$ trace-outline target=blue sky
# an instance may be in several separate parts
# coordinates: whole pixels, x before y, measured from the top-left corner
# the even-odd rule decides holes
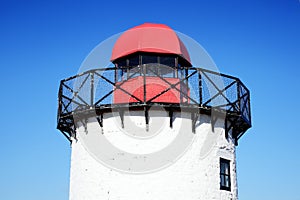
[[[0,64],[2,72],[1,82],[1,111],[0,182],[0,199],[25,199],[32,200],[49,199],[63,200],[68,199],[70,156],[70,144],[56,129],[57,93],[60,80],[75,74],[86,56],[97,44],[114,34],[145,22],[163,23],[193,38],[201,44],[213,58],[221,72],[239,77],[251,91],[253,127],[242,137],[237,148],[237,164],[239,196],[242,200],[279,199],[299,200],[300,176],[300,152],[299,109],[300,39],[300,4],[299,0],[241,1],[154,1],[145,1],[4,1],[0,1]]]

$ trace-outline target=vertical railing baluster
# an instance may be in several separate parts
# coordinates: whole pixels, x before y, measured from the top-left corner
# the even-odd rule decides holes
[[[199,91],[199,103],[202,108],[203,104],[203,99],[202,94],[203,96],[202,91],[202,81],[201,70],[198,70],[198,77]]]
[[[185,67],[185,79],[188,75],[188,69],[189,68]],[[188,80],[189,79],[186,79],[186,83],[187,87],[187,89],[189,85]]]
[[[117,65],[118,67],[117,63],[115,66],[114,73],[114,83],[117,83],[117,71],[118,73],[117,69]]]
[[[57,118],[57,122],[59,122],[60,115],[62,114],[62,96],[63,92],[62,91],[63,81],[60,81],[60,84],[58,96],[58,109]]]
[[[247,104],[248,103],[247,107],[248,105],[248,114],[247,112],[248,116],[247,117],[251,126],[252,123],[251,118],[251,113],[250,100],[250,93],[251,92],[247,91],[248,95],[247,102],[248,100]]]
[[[146,100],[147,102],[146,97],[146,66],[144,63],[143,68],[143,81],[144,95],[144,104],[146,104]]]
[[[237,86],[237,91],[238,105],[237,104],[238,110],[237,111],[240,115],[241,113],[241,100],[240,87],[241,87],[240,82],[239,80],[236,80]]]
[[[90,92],[91,94],[90,99],[91,97],[90,102],[90,107],[93,107],[94,101],[94,72],[90,72],[91,79],[90,84]]]

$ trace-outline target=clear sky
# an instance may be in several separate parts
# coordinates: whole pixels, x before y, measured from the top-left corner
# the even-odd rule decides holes
[[[80,65],[89,52],[98,44],[110,36],[145,22],[164,23],[176,30],[186,34],[198,41],[211,55],[221,72],[239,77],[251,91],[253,127],[242,137],[237,148],[237,165],[239,196],[241,200],[283,200],[300,200],[300,133],[299,129],[300,75],[300,0],[224,1],[192,1],[188,0],[182,1],[28,1],[2,1],[0,3],[0,39],[1,95],[0,102],[1,106],[0,185],[0,199],[11,200],[21,199],[36,200],[68,200],[70,157],[70,146],[68,142],[56,128],[57,94],[60,80],[76,74]]]

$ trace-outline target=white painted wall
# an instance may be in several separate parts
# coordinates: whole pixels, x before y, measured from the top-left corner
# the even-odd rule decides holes
[[[95,118],[88,119],[87,128],[88,132],[85,132],[84,126],[79,122],[77,130],[79,137],[72,144],[72,148],[70,186],[70,200],[162,200],[225,200],[237,199],[236,169],[235,162],[235,145],[231,139],[226,140],[222,120],[218,120],[213,133],[211,130],[210,117],[202,114],[196,126],[196,133],[192,134],[191,127],[190,113],[181,113],[181,117],[177,116],[174,121],[174,126],[172,130],[169,126],[169,119],[164,111],[154,111],[150,113],[149,132],[145,131],[144,112],[138,112],[132,113],[125,112],[124,129],[120,128],[120,120],[117,113],[107,114],[104,115],[104,125],[102,130]],[[134,174],[112,169],[98,160],[97,150],[90,149],[87,145],[101,143],[99,140],[104,137],[114,145],[127,152],[145,154],[156,152],[172,143],[178,134],[182,134],[183,132],[187,138],[192,138],[191,143],[181,157],[175,161],[171,160],[165,160],[168,166],[160,170],[147,173]],[[231,160],[231,192],[220,189],[219,161],[220,157]],[[145,139],[135,139],[124,133],[133,133],[142,135]],[[114,154],[112,155],[107,155],[106,159],[120,159],[123,154]]]

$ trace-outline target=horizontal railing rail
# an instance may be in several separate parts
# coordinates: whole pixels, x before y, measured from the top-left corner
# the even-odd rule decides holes
[[[202,109],[210,109],[219,110],[236,117],[232,117],[230,122],[235,130],[238,139],[251,125],[250,100],[250,93],[246,86],[236,77],[231,76],[200,68],[190,67],[173,68],[162,66],[156,66],[152,65],[147,65],[118,68],[111,68],[90,70],[63,80],[60,83],[58,98],[58,129],[62,131],[68,137],[75,133],[74,121],[72,117],[77,112],[104,107],[121,106],[125,104],[146,106],[153,104],[170,105],[170,102],[161,100],[163,96],[171,91],[179,95],[178,102],[175,103],[180,106],[184,106]],[[147,83],[151,79],[148,77],[155,77],[160,83],[164,85],[163,89],[155,91],[148,91]],[[136,85],[139,95],[136,94],[124,86],[134,79],[138,80]],[[122,95],[122,98],[129,101],[115,103],[117,95]]]

